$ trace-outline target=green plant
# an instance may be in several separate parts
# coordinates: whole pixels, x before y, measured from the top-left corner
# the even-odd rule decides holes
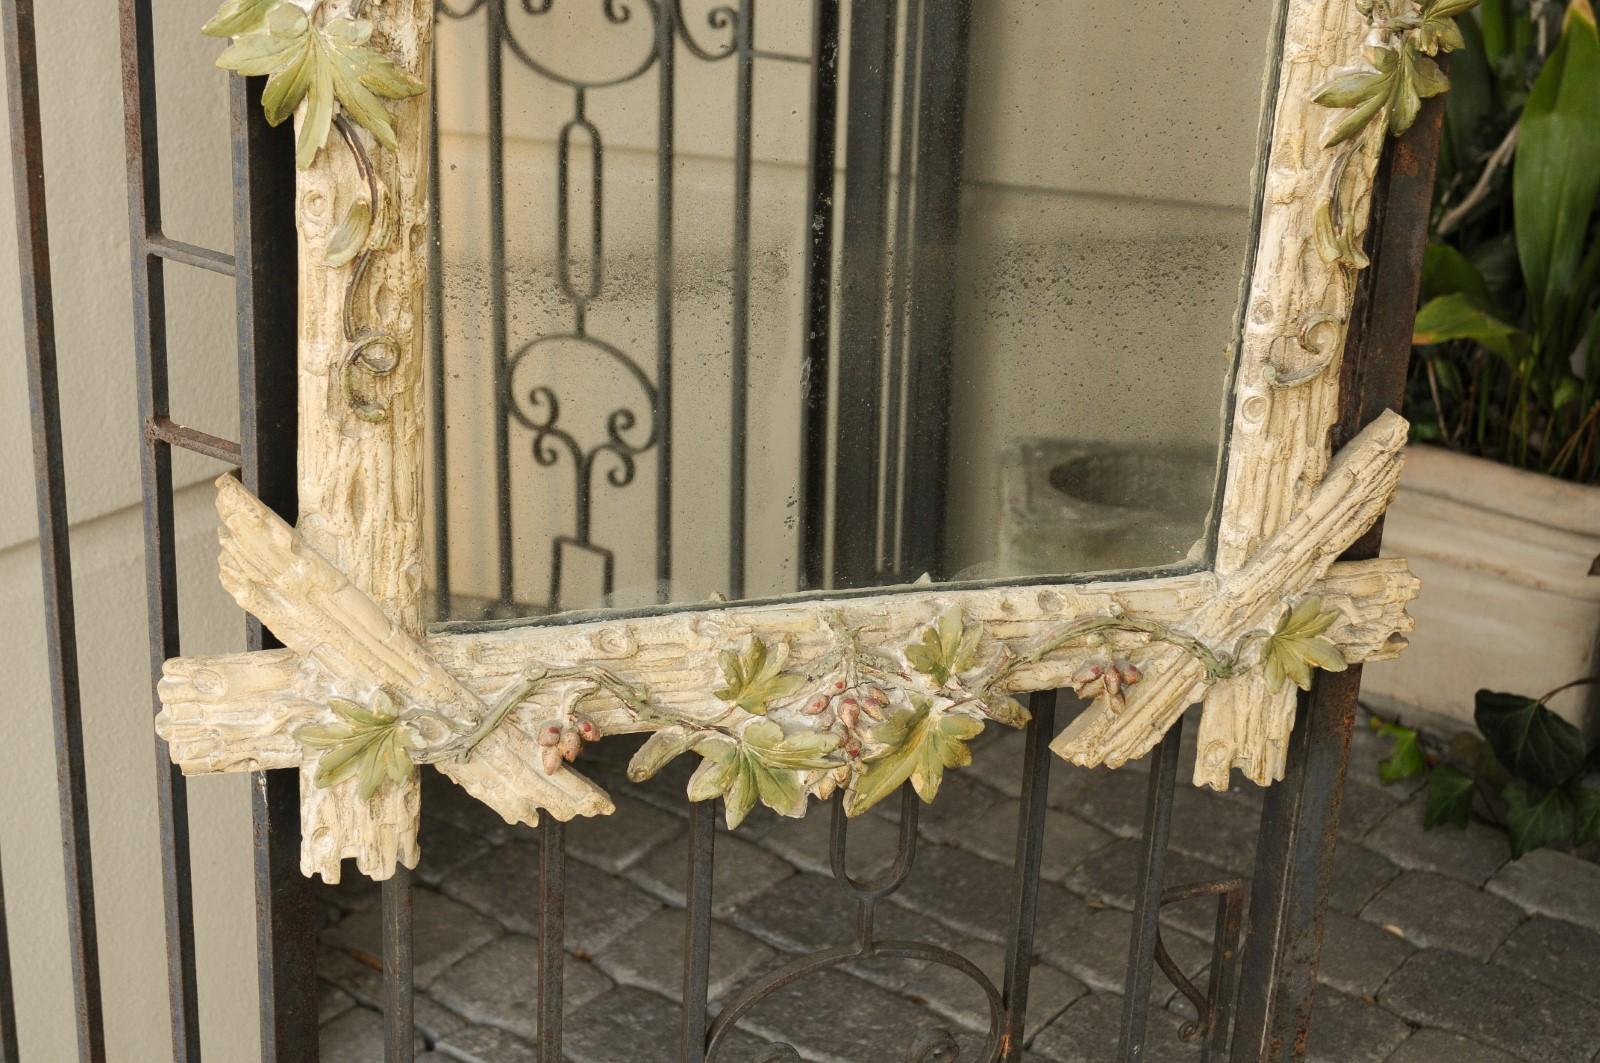
[[[1600,197],[1600,45],[1591,0],[1483,0],[1477,15],[1458,19],[1462,45],[1453,52],[1431,244],[1426,253],[1407,399],[1415,438],[1580,482],[1600,482],[1600,237],[1594,220]]]
[[[1600,788],[1583,784],[1587,749],[1580,731],[1546,707],[1554,695],[1600,679],[1582,679],[1563,685],[1537,699],[1482,689],[1476,695],[1475,718],[1480,734],[1459,734],[1446,753],[1429,757],[1416,730],[1373,717],[1371,727],[1394,741],[1390,756],[1378,762],[1380,778],[1385,783],[1426,776],[1428,792],[1424,818],[1425,829],[1447,825],[1465,829],[1474,808],[1485,818],[1505,826],[1514,859],[1542,846],[1600,841]]]

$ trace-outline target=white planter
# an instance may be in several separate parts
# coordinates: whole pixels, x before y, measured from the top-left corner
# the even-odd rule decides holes
[[[1423,588],[1411,611],[1418,624],[1400,660],[1371,665],[1364,671],[1363,700],[1381,713],[1448,734],[1473,726],[1474,693],[1481,687],[1537,696],[1573,678],[1595,674],[1600,664],[1600,576],[1590,573],[1600,555],[1600,487],[1577,485],[1433,447],[1411,446],[1400,488],[1384,524],[1384,554],[1408,558]],[[1600,688],[1590,686],[1563,693],[1550,706],[1585,731],[1591,743],[1600,740]]]

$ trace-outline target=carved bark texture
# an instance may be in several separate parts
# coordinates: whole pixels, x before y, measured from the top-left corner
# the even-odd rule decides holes
[[[1368,24],[1353,0],[1290,0],[1271,148],[1263,188],[1263,208],[1257,253],[1244,321],[1222,515],[1215,566],[1222,576],[1239,571],[1265,542],[1305,506],[1329,464],[1331,431],[1337,419],[1339,367],[1346,337],[1351,278],[1342,267],[1324,262],[1312,242],[1317,205],[1329,194],[1336,151],[1322,146],[1326,133],[1342,114],[1313,104],[1312,96],[1337,70],[1359,62]],[[1273,694],[1258,674],[1213,687],[1204,698],[1194,783],[1225,790],[1232,766],[1260,785],[1281,779],[1298,693],[1292,686]],[[1366,131],[1339,184],[1344,212],[1364,234],[1384,122]],[[1325,364],[1321,371],[1297,387],[1274,387],[1272,382]]]
[[[420,450],[423,416],[420,383],[427,228],[428,96],[390,104],[399,151],[384,150],[359,128],[395,219],[389,244],[373,255],[352,304],[354,324],[388,333],[398,341],[399,362],[387,376],[365,380],[376,400],[387,405],[388,418],[376,424],[357,419],[343,393],[343,370],[351,345],[345,331],[344,301],[355,267],[330,268],[323,262],[328,241],[352,201],[368,193],[350,152],[335,134],[310,168],[300,172],[297,197],[299,235],[299,530],[309,544],[378,604],[403,631],[420,631],[423,534]],[[392,876],[396,860],[412,868],[418,859],[419,793],[415,782],[383,788],[371,801],[360,801],[354,781],[325,790],[314,786],[308,766],[302,772],[302,871],[337,883],[342,859],[353,857],[362,873],[380,879]],[[426,83],[428,79],[433,23],[432,0],[369,3],[362,15],[374,23],[373,46]],[[349,0],[328,4],[329,15],[348,13]]]

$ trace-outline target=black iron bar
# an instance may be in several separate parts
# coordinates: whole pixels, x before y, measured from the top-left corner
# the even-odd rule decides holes
[[[431,434],[433,501],[434,598],[436,619],[451,619],[451,582],[449,544],[448,438],[445,317],[443,300],[442,195],[438,93],[438,70],[436,62],[431,67],[429,162],[428,182],[429,192],[427,269],[427,308],[430,394],[428,411]]]
[[[491,302],[491,352],[495,389],[494,430],[494,471],[496,488],[499,595],[501,604],[508,606],[515,600],[515,566],[510,467],[509,418],[512,405],[508,337],[505,211],[503,117],[505,0],[488,0],[486,49],[489,242],[489,282]]]
[[[674,346],[674,265],[676,70],[675,5],[662,5],[657,22],[658,106],[656,294],[656,385],[653,415],[657,438],[656,491],[656,601],[663,604],[671,600],[672,557],[672,366]]]
[[[1237,1063],[1285,1063],[1302,1055],[1311,1019],[1326,907],[1326,888],[1337,848],[1338,823],[1361,670],[1354,667],[1342,673],[1317,673],[1310,693],[1300,697],[1283,780],[1266,790],[1251,897],[1232,1059]],[[1403,137],[1389,144],[1378,172],[1368,236],[1372,265],[1359,279],[1340,380],[1340,412],[1332,443],[1335,450],[1386,409],[1398,409],[1403,398],[1444,110],[1443,97],[1427,100],[1417,121]],[[1378,557],[1382,532],[1381,521],[1342,556],[1354,560]]]
[[[0,870],[0,1063],[20,1063],[14,1002],[13,987],[3,883],[3,870]]]
[[[232,254],[176,240],[154,232],[146,240],[146,252],[167,260],[228,276],[234,275],[236,268],[235,258]]]
[[[297,511],[297,286],[282,281],[296,271],[294,135],[288,124],[274,128],[267,123],[260,102],[266,78],[233,79],[231,87],[237,325],[241,474],[244,485],[279,515],[292,521]],[[311,884],[300,872],[300,777],[297,771],[274,771],[253,775],[252,803],[256,890],[256,928],[261,1058],[267,1063],[315,1063],[319,1049],[315,928],[316,908]],[[246,617],[246,644],[252,651],[280,645],[254,617]]]
[[[4,42],[11,137],[24,349],[31,420],[46,633],[68,923],[68,941],[73,978],[79,1057],[87,1062],[105,1059],[79,680],[56,349],[33,3],[29,0],[5,0]]]
[[[410,870],[402,865],[381,886],[382,957],[384,977],[384,1046],[386,1063],[412,1063],[415,1055],[413,921],[413,894]]]
[[[1135,1063],[1153,1058],[1147,1052],[1146,1037],[1164,881],[1166,856],[1183,723],[1181,717],[1168,731],[1150,757],[1148,790],[1141,841],[1140,874],[1136,893],[1125,983],[1120,1035],[1119,1061]]]
[[[715,826],[718,802],[702,801],[689,804],[688,857],[686,895],[684,964],[680,1053],[683,1063],[701,1063],[707,1053],[710,940],[713,892],[712,877],[714,862]]]
[[[732,264],[730,478],[728,599],[739,600],[745,596],[749,379],[749,276],[751,233],[754,67],[754,0],[739,0],[736,31],[737,69],[734,163],[734,202]]]
[[[826,565],[830,346],[832,331],[833,240],[836,175],[835,168],[840,14],[838,0],[813,0],[813,46],[814,66],[810,90],[810,124],[807,203],[809,209],[805,274],[804,363],[802,374],[802,461],[800,485],[800,590],[818,589],[829,583]]]
[[[538,1002],[537,1045],[537,1063],[563,1063],[562,1042],[564,951],[564,904],[565,868],[564,824],[546,814],[539,829],[538,966],[537,982]]]
[[[1049,773],[1053,756],[1048,745],[1054,733],[1057,692],[1034,693],[1028,701],[1032,717],[1026,731],[1021,780],[1021,800],[1018,816],[1016,856],[1012,868],[1013,882],[1002,992],[1006,1018],[1000,1039],[1001,1063],[1014,1063],[1022,1057],[1026,1031],[1026,1013],[1030,981],[1047,808]]]

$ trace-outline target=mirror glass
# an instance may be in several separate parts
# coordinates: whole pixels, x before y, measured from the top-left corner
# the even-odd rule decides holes
[[[1161,571],[1207,565],[1243,287],[1250,267],[1265,118],[1281,18],[1280,0],[1237,0],[1222,6],[1171,0],[454,0],[439,5],[434,186],[436,241],[429,296],[431,580],[436,620],[480,620],[933,582],[1067,578],[1088,573]]]

